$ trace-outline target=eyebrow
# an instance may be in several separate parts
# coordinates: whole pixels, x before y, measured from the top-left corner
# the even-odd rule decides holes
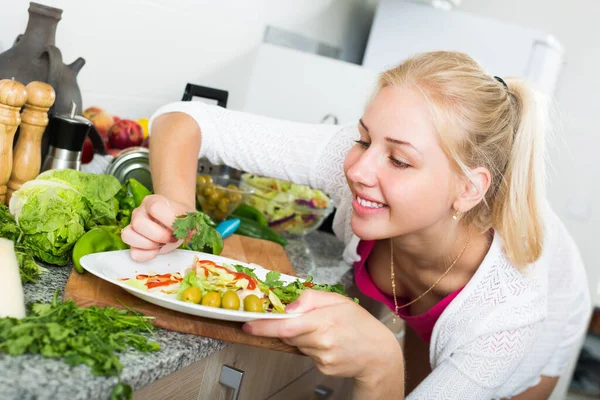
[[[389,137],[385,137],[386,141],[391,143],[410,147],[420,155],[422,156],[422,153],[415,147],[409,142],[404,141],[396,139]],[[358,119],[360,124],[367,132],[368,133],[369,131],[368,127],[367,127],[362,119]]]

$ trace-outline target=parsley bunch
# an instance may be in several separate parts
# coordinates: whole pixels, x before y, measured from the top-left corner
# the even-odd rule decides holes
[[[172,225],[174,229],[173,235],[178,239],[186,239],[186,243],[183,245],[192,250],[215,254],[217,255],[221,253],[223,248],[223,240],[220,234],[215,228],[216,224],[208,215],[199,211],[194,212],[189,212],[176,218]]]
[[[15,251],[17,258],[21,280],[22,283],[31,282],[38,282],[40,278],[41,273],[47,271],[46,269],[40,266],[35,262],[32,250],[26,245],[22,243],[24,234],[13,217],[9,212],[9,209],[4,204],[0,204],[0,237],[12,240],[15,244]]]
[[[58,289],[51,303],[47,304],[37,303],[32,306],[32,312],[23,319],[7,318],[0,318],[0,351],[14,356],[26,353],[38,353],[47,358],[63,358],[66,363],[72,366],[83,364],[90,366],[92,374],[108,376],[115,375],[119,376],[119,382],[112,392],[112,399],[131,398],[131,387],[120,381],[120,373],[123,367],[116,353],[133,348],[142,352],[158,351],[160,347],[159,343],[150,341],[144,333],[151,333],[154,327],[150,322],[151,317],[147,317],[130,309],[118,309],[114,307],[101,308],[94,306],[82,308],[70,300],[64,302],[58,301]]]

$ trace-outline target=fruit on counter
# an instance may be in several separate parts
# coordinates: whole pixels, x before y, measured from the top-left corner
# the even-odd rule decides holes
[[[123,119],[114,123],[110,128],[108,133],[109,143],[112,148],[123,149],[130,147],[141,145],[144,139],[143,136],[142,127],[136,122],[132,120]]]
[[[113,123],[117,122],[117,121],[121,120],[121,118],[117,116],[113,116]]]
[[[111,114],[110,114],[101,108],[96,106],[92,106],[85,109],[82,113],[83,117],[84,117],[91,121],[95,127],[102,136],[106,137],[110,128],[115,122]]]
[[[0,238],[0,271],[2,275],[2,280],[0,280],[0,318],[8,317],[21,319],[26,316],[23,289],[19,273],[19,268],[13,242],[11,240]]]
[[[141,118],[135,121],[141,126],[143,131],[143,135],[144,139],[148,138],[149,134],[149,119],[147,118]]]
[[[102,227],[95,228],[87,232],[78,239],[73,249],[72,258],[76,272],[82,273],[85,272],[80,262],[81,258],[86,255],[100,252],[120,250],[124,250],[129,248],[129,246],[123,242],[119,234],[120,228],[115,227],[101,226]]]
[[[92,161],[92,160],[94,156],[94,151],[92,142],[90,138],[86,138],[86,139],[83,146],[81,160],[82,164],[86,164]]]

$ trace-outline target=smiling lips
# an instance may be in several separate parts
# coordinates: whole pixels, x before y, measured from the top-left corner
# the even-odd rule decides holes
[[[377,208],[381,208],[385,206],[385,204],[379,203],[373,201],[369,201],[364,199],[357,195],[357,197],[356,197],[359,204],[365,207],[377,209]]]

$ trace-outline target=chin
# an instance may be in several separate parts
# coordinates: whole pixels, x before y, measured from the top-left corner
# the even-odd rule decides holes
[[[355,235],[362,240],[378,240],[388,238],[384,233],[388,230],[381,229],[381,225],[373,221],[362,219],[352,214],[351,223],[351,227]]]

